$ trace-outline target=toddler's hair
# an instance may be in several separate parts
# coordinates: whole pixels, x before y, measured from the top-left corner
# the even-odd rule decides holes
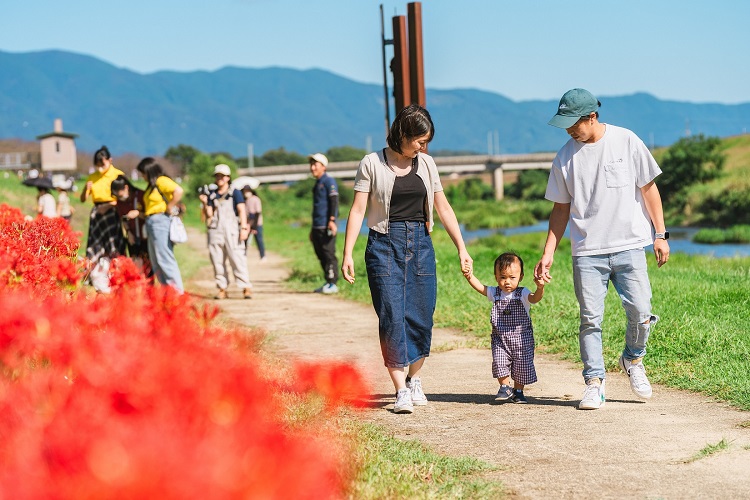
[[[520,265],[521,275],[523,275],[523,261],[520,256],[513,252],[507,252],[500,255],[495,261],[494,265],[494,269],[496,272],[507,268],[512,264],[517,261]]]

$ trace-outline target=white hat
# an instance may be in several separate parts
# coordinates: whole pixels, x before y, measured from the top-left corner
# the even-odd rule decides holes
[[[320,153],[316,153],[308,156],[308,160],[313,160],[320,163],[326,168],[328,164],[328,160],[326,156]]]
[[[227,176],[231,176],[231,170],[229,166],[225,164],[219,164],[215,166],[214,171],[214,175],[219,174],[225,175]]]
[[[69,190],[72,188],[73,184],[71,180],[69,179],[64,179],[54,178],[53,181],[53,187],[65,190]]]

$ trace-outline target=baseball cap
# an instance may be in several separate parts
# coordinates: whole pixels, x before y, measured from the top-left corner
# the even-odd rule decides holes
[[[560,99],[557,112],[547,124],[561,128],[566,129],[574,125],[580,118],[598,110],[601,104],[590,92],[584,89],[577,88],[567,91]]]
[[[328,164],[328,160],[326,156],[320,153],[316,153],[308,156],[308,160],[313,160],[317,162],[320,162],[326,168]]]
[[[214,171],[214,175],[219,174],[225,175],[227,176],[231,176],[231,170],[229,166],[225,164],[219,164],[215,166]]]

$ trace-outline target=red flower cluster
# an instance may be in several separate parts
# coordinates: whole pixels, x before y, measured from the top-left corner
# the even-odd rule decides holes
[[[171,287],[150,287],[129,259],[119,258],[112,263],[112,295],[93,297],[71,286],[79,282],[80,271],[74,267],[77,244],[55,219],[39,219],[25,223],[8,207],[0,205],[0,406],[0,490],[6,498],[334,498],[343,496],[346,479],[338,441],[315,428],[290,430],[284,423],[284,405],[279,394],[288,388],[265,373],[257,352],[260,337],[244,330],[211,326],[218,310],[175,292]],[[293,391],[321,393],[331,407],[350,402],[365,391],[360,374],[348,365],[300,364]]]
[[[80,272],[76,265],[79,245],[79,234],[74,232],[63,218],[40,217],[26,222],[20,210],[0,203],[0,285],[16,285],[33,289],[35,294],[47,295],[51,293],[59,293],[60,287],[70,288],[76,285],[80,278]]]

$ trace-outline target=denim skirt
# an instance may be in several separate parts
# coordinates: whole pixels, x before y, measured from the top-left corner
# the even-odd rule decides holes
[[[379,319],[379,332],[381,348],[385,366],[392,368],[405,367],[430,354],[434,310],[436,305],[437,286],[435,253],[429,233],[424,222],[392,222],[386,235],[370,229],[365,254],[365,260],[373,305]]]

